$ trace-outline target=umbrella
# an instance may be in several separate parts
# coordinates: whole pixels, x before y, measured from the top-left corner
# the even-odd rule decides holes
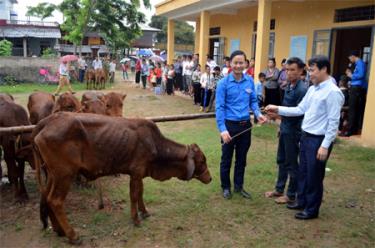
[[[126,57],[122,59],[121,58],[120,63],[126,63],[126,62],[131,60],[132,59]]]
[[[165,61],[162,57],[157,55],[154,55],[148,58],[151,60],[157,62],[161,62]]]
[[[69,62],[78,60],[78,57],[75,55],[66,55],[60,58],[60,62]]]
[[[149,49],[140,49],[137,54],[139,56],[147,56],[145,57],[149,56],[153,56],[155,54]]]

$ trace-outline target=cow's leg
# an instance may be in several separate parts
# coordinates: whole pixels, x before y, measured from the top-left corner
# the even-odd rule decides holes
[[[19,202],[20,199],[18,198],[19,194],[18,174],[18,171],[15,159],[15,155],[14,148],[12,150],[12,145],[8,146],[9,147],[4,148],[4,159],[7,165],[8,175],[9,180],[12,185],[16,202]]]
[[[50,218],[53,231],[57,233],[60,236],[65,236],[65,234],[62,228],[57,220],[55,215],[51,208],[50,207],[47,202],[47,197],[51,191],[52,181],[50,178],[48,181],[47,179],[47,184],[46,189],[41,191],[40,210],[40,218],[43,224],[44,229],[48,227],[48,217]],[[47,175],[46,172],[45,175]]]
[[[69,240],[70,243],[75,244],[80,244],[81,242],[78,236],[74,230],[69,223],[65,212],[63,206],[64,201],[69,191],[70,185],[72,181],[72,177],[62,177],[61,175],[57,177],[58,179],[54,178],[54,182],[52,184],[51,192],[49,193],[47,198],[47,202],[50,208],[55,216],[57,221],[61,227],[63,231]]]
[[[138,204],[138,208],[141,213],[141,217],[144,219],[150,216],[150,215],[146,209],[143,199],[143,181],[141,180],[140,179],[139,188]]]
[[[19,185],[19,198],[21,202],[24,202],[28,200],[28,196],[25,185],[24,180],[25,162],[26,161],[20,160],[18,162],[18,167]]]
[[[130,190],[131,208],[131,216],[133,220],[133,222],[135,226],[139,226],[140,225],[140,221],[138,217],[138,202],[141,181],[140,179],[136,179],[132,177],[131,176],[130,183]]]

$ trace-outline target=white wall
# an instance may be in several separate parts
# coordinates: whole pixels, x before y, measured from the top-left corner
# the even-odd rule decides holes
[[[9,0],[0,0],[0,19],[2,19],[9,20],[10,18],[10,9],[12,9],[12,5]]]

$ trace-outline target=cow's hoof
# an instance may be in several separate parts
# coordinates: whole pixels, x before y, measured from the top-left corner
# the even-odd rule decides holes
[[[151,216],[150,215],[148,212],[141,212],[140,214],[143,219],[145,219]]]
[[[60,230],[55,230],[55,231],[59,237],[64,237],[65,235],[64,231]]]
[[[21,195],[23,196],[19,196],[15,199],[15,203],[22,206],[26,205],[26,203],[27,203],[29,199],[27,195]]]
[[[70,239],[69,242],[70,244],[79,246],[80,245],[82,244],[82,241],[79,237],[75,239]]]
[[[140,227],[140,223],[142,223],[138,220],[133,220],[133,223],[135,227]]]
[[[104,204],[102,203],[100,204],[98,204],[98,208],[99,210],[104,209]]]

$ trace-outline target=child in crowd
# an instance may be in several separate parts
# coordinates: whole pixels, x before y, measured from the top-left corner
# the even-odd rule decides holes
[[[201,86],[201,106],[199,111],[201,112],[204,111],[205,108],[208,107],[212,92],[213,85],[213,81],[214,77],[212,76],[210,72],[211,70],[209,65],[206,65],[205,67],[205,71],[201,76],[200,82]]]
[[[219,66],[217,66],[214,68],[213,79],[213,83],[211,87],[212,92],[211,95],[208,108],[207,108],[206,112],[209,112],[215,109],[215,102],[216,90],[217,84],[223,77],[222,73],[221,75],[221,70]]]
[[[339,135],[341,136],[345,136],[345,132],[346,134],[348,131],[348,121],[349,101],[349,95],[348,82],[349,78],[345,75],[340,76],[339,87],[343,94],[345,99],[344,104],[342,108],[340,116],[339,131]]]
[[[121,65],[123,74],[123,80],[128,80],[129,78],[128,74],[129,66],[129,61],[127,61]]]

